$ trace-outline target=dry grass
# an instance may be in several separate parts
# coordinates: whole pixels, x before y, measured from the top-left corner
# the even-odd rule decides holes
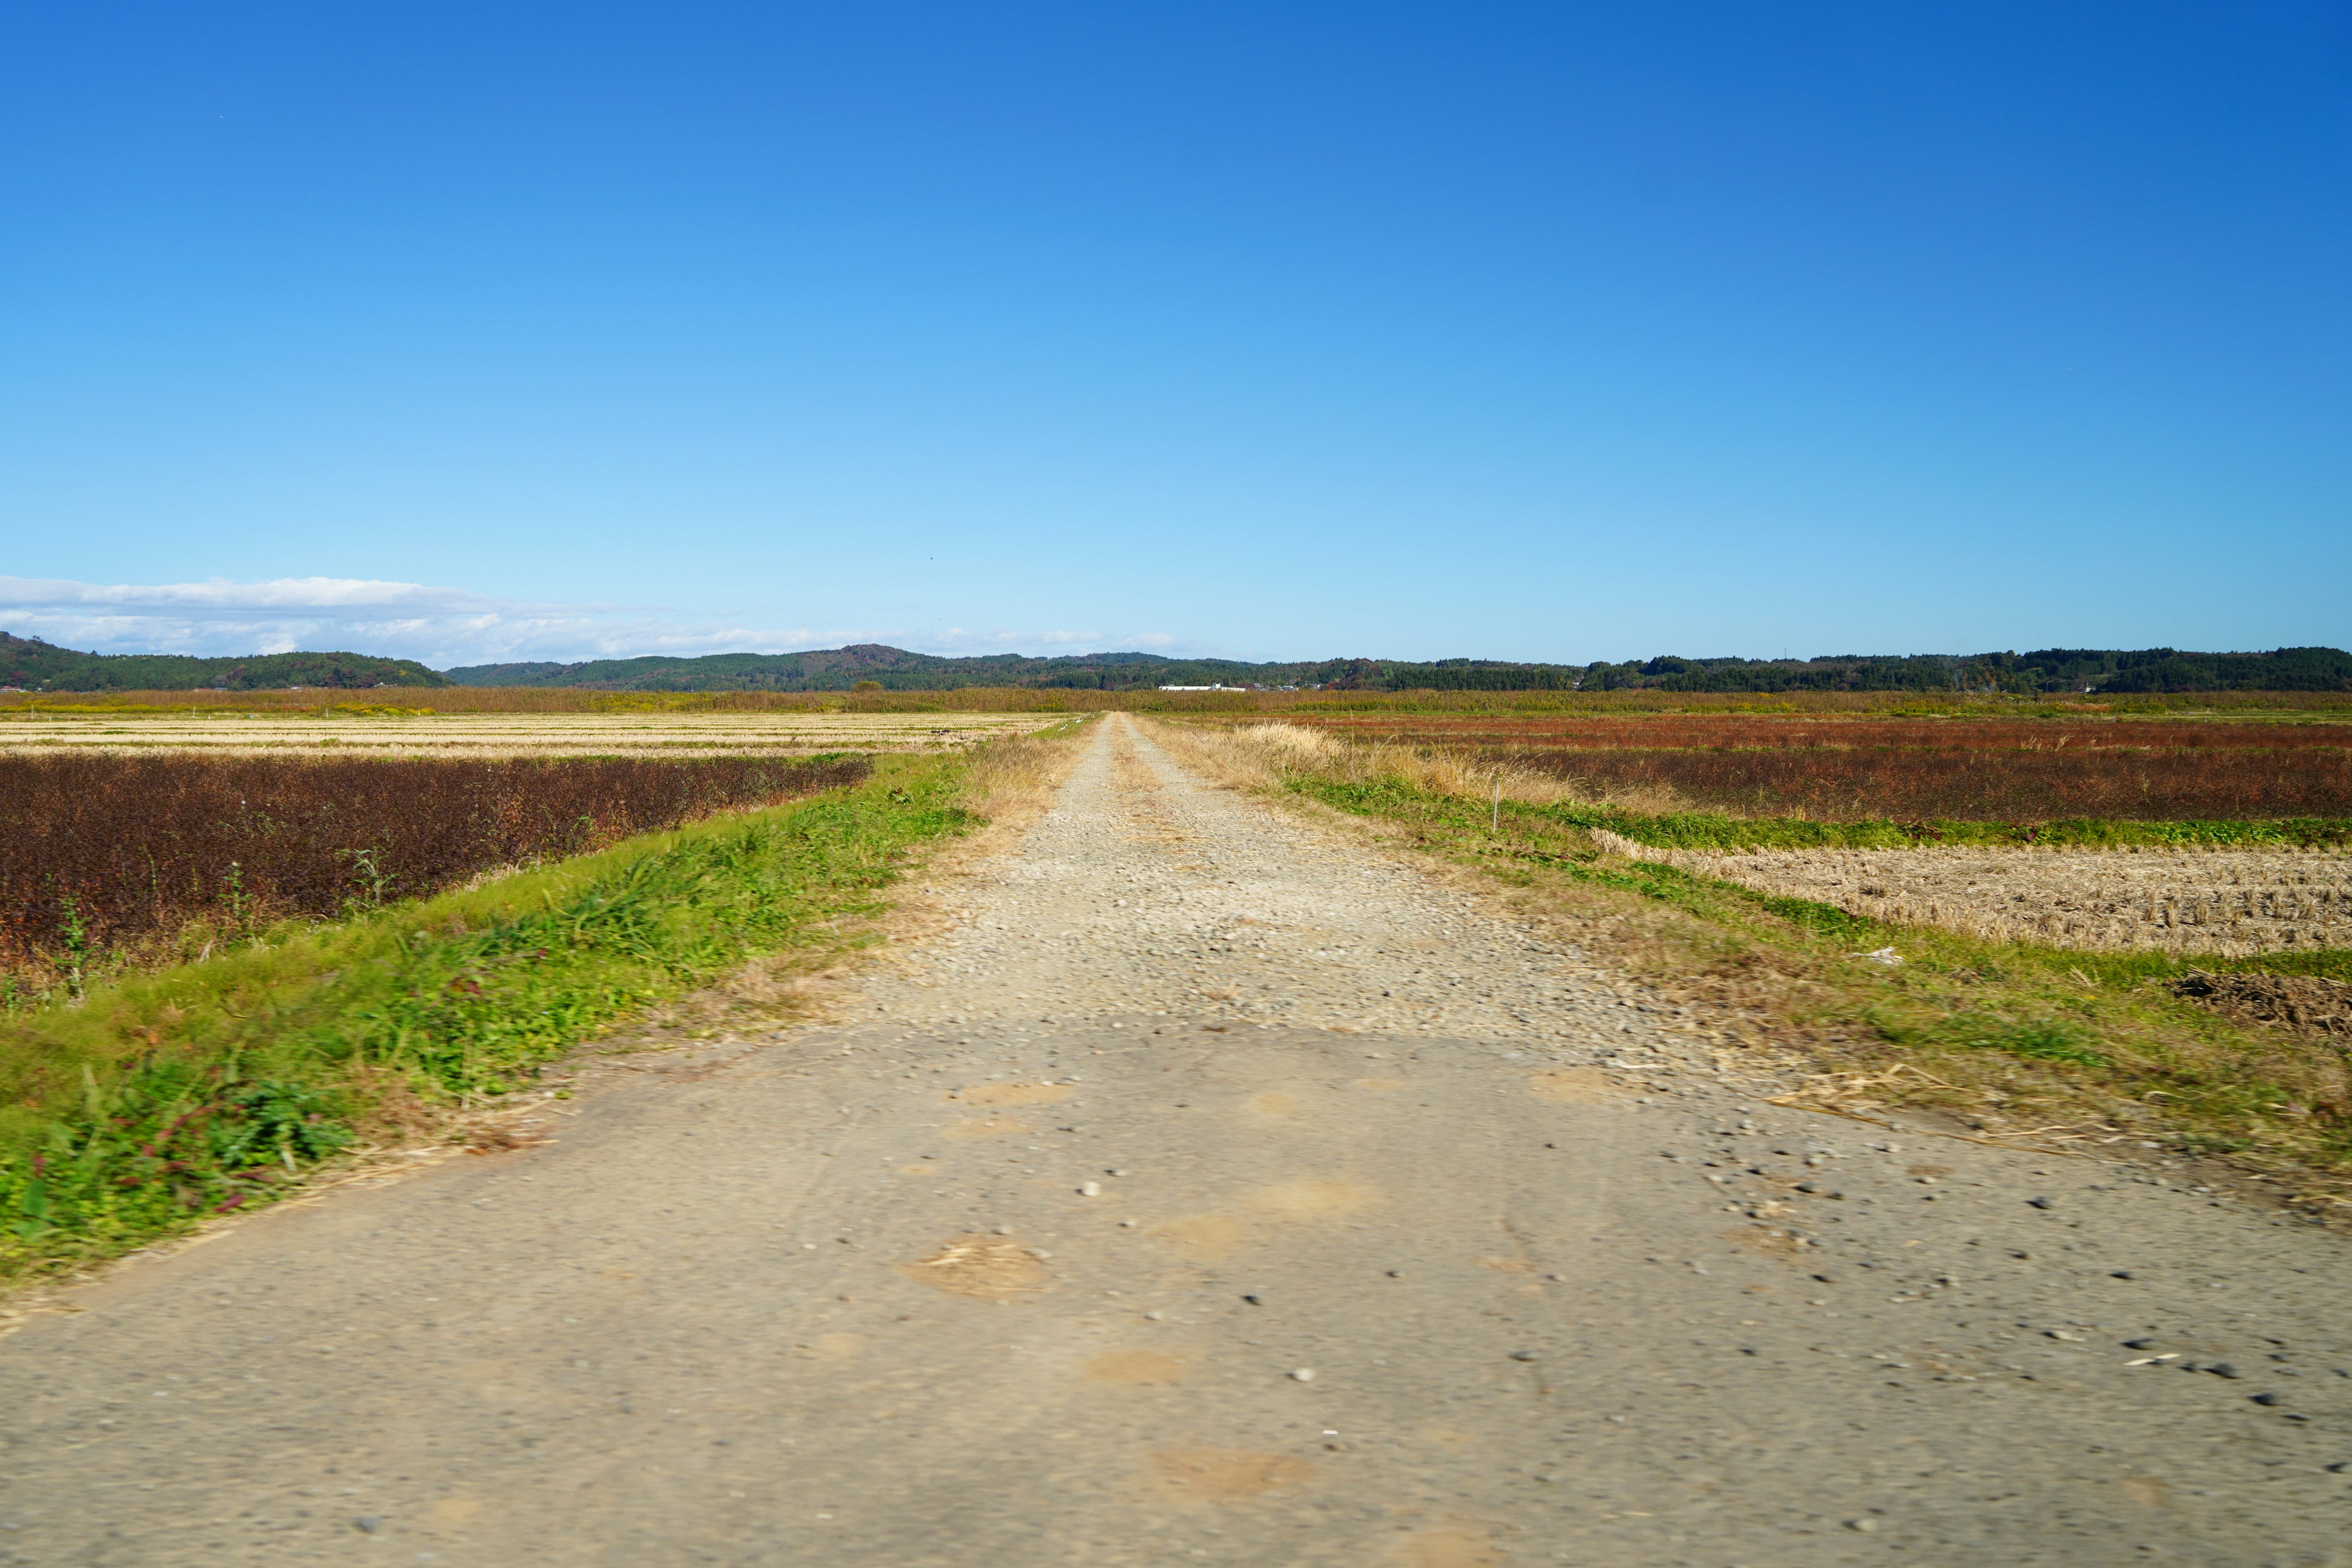
[[[1587,718],[1299,717],[1282,727],[1326,736],[1392,776],[1460,774],[1503,783],[1506,798],[1613,805],[1653,812],[1710,810],[1832,821],[1880,818],[2034,823],[2060,819],[2272,819],[2352,816],[2352,726],[2335,723],[2255,723],[2154,720],[1895,720],[1704,716]],[[1286,742],[1323,766],[1337,754],[1295,736]]]
[[[1116,706],[1116,694],[1022,688],[984,688],[946,691],[809,692],[732,691],[616,691],[583,688],[381,687],[363,691],[300,688],[272,689],[0,693],[0,717],[16,713],[214,716],[257,714],[332,716],[475,715],[912,714],[1060,714]]]
[[[2314,1034],[2352,1037],[2352,984],[2318,976],[2217,973],[2193,971],[2169,984],[2173,994],[2246,1022],[2284,1026]]]
[[[1064,719],[1049,729],[1019,734],[1001,734],[971,757],[966,775],[971,808],[989,819],[991,831],[1013,834],[1024,829],[1052,805],[1055,793],[1081,754],[1076,741],[1084,732],[1087,721]]]
[[[0,717],[0,751],[42,753],[191,752],[221,754],[485,758],[567,755],[673,757],[812,753],[827,752],[919,752],[964,748],[1000,735],[1019,735],[1066,721],[1051,713],[913,714],[833,712],[461,714],[218,712],[206,715],[69,713],[22,710]]]
[[[902,1266],[907,1278],[953,1294],[982,1300],[1004,1300],[1045,1289],[1045,1273],[1032,1249],[1003,1237],[984,1235],[967,1235],[950,1238],[929,1258]]]
[[[1800,849],[1733,853],[1656,848],[1598,829],[1593,837],[1607,850],[1785,897],[1812,900],[1874,920],[1937,926],[1991,942],[2027,942],[2070,948],[2242,955],[2352,947],[2352,856],[2323,851],[2100,850],[1967,847],[1878,850]]]
[[[1477,757],[1465,752],[1388,740],[1357,740],[1343,732],[1285,721],[1214,727],[1156,723],[1151,732],[1157,742],[1228,781],[1263,788],[1277,785],[1285,770],[1306,770],[1352,784],[1395,778],[1413,787],[1444,795],[1492,798],[1539,805],[1563,802],[1586,803],[1591,798],[1574,779],[1563,778],[1518,760]],[[1634,811],[1685,810],[1689,803],[1670,789],[1637,789],[1611,795],[1610,802]]]

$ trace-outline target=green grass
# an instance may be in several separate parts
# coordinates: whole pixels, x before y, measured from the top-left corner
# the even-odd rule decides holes
[[[20,1011],[0,1021],[0,1281],[120,1252],[217,1214],[270,1200],[308,1167],[351,1147],[393,1104],[455,1107],[528,1085],[542,1065],[649,1005],[720,979],[750,960],[795,950],[837,951],[916,850],[977,823],[959,804],[967,766],[958,758],[883,759],[866,784],[630,841],[598,854],[332,926],[278,928],[247,951],[93,989],[83,1003]]]
[[[2236,1024],[2157,984],[2196,969],[2314,975],[2352,982],[2352,951],[2226,957],[2152,952],[2100,952],[1976,939],[1934,928],[1881,922],[1816,901],[1772,896],[1671,867],[1599,854],[1588,830],[1598,826],[1650,844],[1728,848],[1712,831],[1760,826],[1703,816],[1668,818],[1502,802],[1498,831],[1491,802],[1427,792],[1393,777],[1363,782],[1292,772],[1286,787],[1336,809],[1407,826],[1422,847],[1539,893],[1552,890],[1565,912],[1590,916],[1618,947],[1596,955],[1636,968],[1652,984],[1743,1016],[1769,1018],[1761,1036],[1806,1047],[1822,1069],[1877,1072],[1904,1062],[1933,1075],[1886,1095],[1937,1104],[1972,1121],[2102,1121],[2116,1131],[2168,1138],[2183,1146],[2352,1173],[2352,1105],[2346,1053],[2279,1031]],[[1860,956],[1891,945],[1906,961],[1891,970]],[[1787,824],[1789,841],[1833,825]],[[1601,917],[1632,912],[1637,935]]]

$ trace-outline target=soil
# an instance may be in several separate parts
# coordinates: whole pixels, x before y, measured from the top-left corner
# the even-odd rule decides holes
[[[2231,973],[2215,973],[2199,971],[2170,983],[2173,993],[2241,1019],[2281,1025],[2315,1034],[2352,1037],[2352,984],[2322,977]]]
[[[1053,810],[1009,848],[930,888],[960,921],[869,974],[836,1022],[669,1053],[547,1112],[548,1138],[260,1215],[194,1247],[117,1268],[0,1343],[0,1563],[1099,1565],[2344,1563],[2352,1479],[2352,1247],[2336,1232],[2208,1190],[2188,1171],[2002,1149],[1774,1107],[1674,1016],[1566,946],[1406,861],[1250,797],[1202,784],[1117,716],[1097,728]]]

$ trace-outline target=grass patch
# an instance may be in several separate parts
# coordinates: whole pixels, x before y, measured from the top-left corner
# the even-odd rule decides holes
[[[979,823],[962,802],[978,757],[883,758],[866,784],[632,840],[597,854],[327,927],[278,926],[236,953],[92,989],[81,1003],[19,1010],[0,1022],[0,1281],[117,1253],[219,1214],[268,1200],[310,1166],[405,1120],[411,1125],[529,1083],[542,1065],[648,1005],[719,981],[751,960],[794,951],[826,952],[857,942],[856,921],[881,910],[877,895],[920,848]]]

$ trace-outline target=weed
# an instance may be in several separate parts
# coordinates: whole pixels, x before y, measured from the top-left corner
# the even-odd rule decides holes
[[[892,761],[887,777],[791,805],[715,819],[419,903],[390,904],[349,925],[288,931],[220,958],[92,988],[84,1007],[14,1007],[0,1029],[0,1205],[15,1239],[0,1239],[0,1277],[105,1255],[219,1213],[267,1200],[299,1172],[352,1145],[386,1105],[459,1107],[527,1085],[546,1061],[658,1000],[711,984],[764,955],[829,952],[857,942],[855,921],[879,910],[875,897],[920,846],[965,831],[976,820],[959,802],[968,770],[959,759]]]
[[[68,893],[60,898],[61,914],[58,926],[59,942],[63,955],[65,973],[69,994],[76,1002],[83,999],[85,973],[89,955],[88,927],[81,914],[79,899]]]
[[[368,912],[383,907],[394,879],[380,866],[381,851],[377,847],[370,846],[339,851],[351,864],[351,877],[354,891],[344,900],[343,909],[347,917]]]
[[[2081,1031],[2059,1020],[2046,1018],[2033,1021],[1989,1025],[1979,1029],[1963,1028],[1954,1043],[1969,1048],[1997,1050],[2023,1059],[2063,1062],[2095,1068],[2107,1066],[2106,1058],[2084,1044]]]

